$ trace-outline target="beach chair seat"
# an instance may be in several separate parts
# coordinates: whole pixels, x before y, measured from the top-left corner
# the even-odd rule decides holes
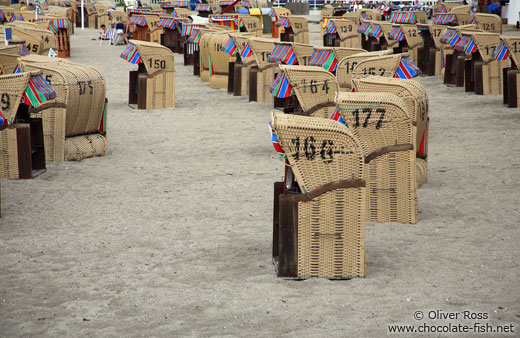
[[[271,118],[273,143],[286,163],[288,174],[282,186],[281,193],[275,195],[275,208],[278,213],[274,218],[273,229],[273,258],[278,277],[301,279],[316,277],[339,279],[365,276],[366,257],[364,243],[364,233],[366,192],[365,187],[363,154],[359,140],[344,126],[332,120],[277,113],[272,113]]]

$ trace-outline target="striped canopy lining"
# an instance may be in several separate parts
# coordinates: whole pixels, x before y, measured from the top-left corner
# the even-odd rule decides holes
[[[272,95],[278,98],[286,98],[291,96],[294,92],[293,88],[290,84],[285,72],[284,71],[280,71],[277,76],[271,87],[270,92]]]
[[[211,11],[211,6],[206,4],[198,4],[197,6],[196,4],[195,11],[209,11],[207,12]]]
[[[326,29],[328,35],[329,34],[335,34],[337,33],[337,29],[334,24],[332,20],[330,20],[326,19],[327,21],[324,28]],[[323,20],[325,21],[325,19]]]
[[[337,67],[337,60],[333,51],[332,50],[328,50],[314,49],[309,62],[309,66],[317,66],[321,67],[330,72],[335,72]]]
[[[455,14],[437,14],[434,19],[433,22],[433,24],[442,25],[446,25],[452,23],[457,23],[457,18]]]
[[[459,41],[454,47],[455,50],[469,54],[473,53],[477,51],[477,47],[471,35],[462,35],[462,37]]]
[[[2,19],[6,16],[5,15],[1,9],[0,11],[0,19]]]
[[[359,33],[368,34],[371,28],[371,23],[368,22],[364,22],[359,26],[358,31]]]
[[[173,29],[174,29],[177,24],[176,20],[173,18],[160,18],[159,22],[158,23],[158,27]]]
[[[189,37],[188,38],[188,42],[195,43],[200,43],[201,38],[201,34],[199,29],[193,29]]]
[[[291,65],[295,65],[298,61],[294,53],[292,45],[275,43],[273,50],[270,55],[268,59],[269,62],[281,62],[285,64]]]
[[[234,40],[233,37],[229,37],[227,42],[221,47],[221,50],[230,55],[235,55],[237,52],[237,48]]]
[[[497,60],[500,61],[508,60],[510,53],[504,41],[504,40],[501,39],[498,45],[492,53],[492,57]]]
[[[231,1],[228,0],[224,1],[220,1],[219,4],[221,6],[227,6],[231,5],[234,1]]]
[[[389,39],[400,41],[404,40],[405,36],[400,26],[395,26],[397,27],[393,27],[389,35]]]
[[[26,89],[22,98],[22,102],[28,105],[33,106],[37,106],[48,100],[51,100],[57,97],[56,93],[50,85],[40,73],[39,75],[31,76]]]
[[[403,57],[400,61],[399,65],[394,76],[394,78],[405,79],[410,79],[415,77],[421,74],[421,72],[419,68],[408,58],[407,57]]]
[[[382,35],[383,31],[381,26],[376,24],[372,24],[371,26],[371,30],[368,32],[368,36],[376,38],[380,38]]]
[[[392,16],[391,21],[392,23],[407,24],[416,24],[417,22],[416,16],[415,13],[393,13]]]
[[[252,57],[252,51],[250,46],[248,42],[247,41],[243,49],[241,55],[240,53],[241,58],[245,59],[246,58]]]
[[[130,43],[129,44],[126,50],[121,54],[121,58],[133,64],[137,64],[142,62],[139,51],[137,46]]]
[[[202,25],[197,25],[185,23],[182,24],[181,35],[184,36],[190,36],[194,28],[195,29],[199,29],[203,27]]]
[[[129,21],[129,24],[135,24],[139,26],[146,26],[147,24],[146,18],[144,16],[140,16],[138,15],[136,16],[132,16]]]
[[[454,46],[459,42],[460,38],[455,29],[447,29],[444,35],[440,38],[440,42],[444,44],[449,44],[452,46]]]
[[[8,40],[8,45],[21,45],[21,49],[20,56],[25,56],[30,54],[30,53],[26,47],[25,44],[26,43],[21,41],[19,42],[15,42],[11,40],[9,42]]]
[[[128,13],[128,15],[137,14],[146,14],[151,12],[148,10],[141,10],[135,9],[133,10],[131,9],[127,11]]]
[[[280,17],[275,24],[275,26],[279,27],[288,28],[290,27],[290,22],[288,17]]]
[[[284,159],[286,158],[285,152],[283,150],[280,145],[276,134],[272,127],[272,126],[271,122],[268,123],[269,127],[269,131],[271,135],[271,140],[276,152]]]

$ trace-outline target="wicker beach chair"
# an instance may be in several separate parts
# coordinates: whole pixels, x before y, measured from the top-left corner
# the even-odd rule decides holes
[[[19,27],[15,26],[13,29],[13,34],[24,41],[25,41],[25,45],[28,51],[33,54],[47,55],[50,48],[57,50],[58,45],[55,37],[50,31],[46,30],[36,29],[38,28]]]
[[[361,39],[359,33],[358,34],[359,23],[352,20],[344,19],[330,19],[330,24],[326,30],[325,29],[326,34],[324,37],[324,46],[341,47],[357,48],[361,46]]]
[[[235,57],[230,55],[220,49],[229,39],[229,34],[225,32],[221,32],[212,34],[212,38],[209,42],[209,47],[210,69],[211,71],[209,81],[209,86],[212,88],[228,88],[229,63],[235,60]]]
[[[414,135],[410,116],[408,114],[406,103],[398,96],[388,93],[358,93],[338,92],[336,99],[337,109],[346,124],[361,141],[365,157],[365,178],[367,182],[367,220],[380,223],[389,222],[408,223],[413,224],[417,222],[416,169],[416,157],[413,144],[414,140]]]
[[[499,61],[492,56],[494,50],[499,43],[500,37],[499,33],[477,32],[472,32],[469,31],[460,33],[460,41],[453,47],[457,52],[464,53],[467,57],[464,67],[464,83],[466,92],[473,91],[479,95],[502,94],[502,82],[504,70],[509,67],[509,60]]]
[[[249,39],[249,44],[252,54],[256,61],[256,66],[250,68],[249,75],[249,100],[264,103],[273,103],[274,99],[270,92],[271,85],[274,81],[278,63],[269,61],[269,57],[274,47],[274,39],[260,38],[253,37]]]
[[[105,80],[100,71],[94,67],[42,56],[38,58],[25,57],[21,58],[21,66],[23,71],[39,71],[53,87],[57,94],[57,98],[50,103],[57,103],[57,106],[46,109],[34,116],[43,118],[43,125],[45,145],[45,152],[47,160],[57,162],[76,160],[97,156],[105,156],[107,147],[106,136],[106,112],[107,108]]]
[[[122,58],[133,64],[138,64],[138,71],[130,71],[129,92],[129,105],[137,104],[137,109],[150,109],[173,108],[175,100],[175,79],[174,56],[172,52],[167,48],[158,44],[130,39],[128,47],[121,55]]]
[[[414,131],[414,148],[417,156],[416,163],[417,168],[416,175],[417,188],[427,181],[428,137],[428,128],[429,124],[428,109],[429,103],[425,88],[416,81],[376,76],[368,76],[363,78],[353,79],[353,89],[357,92],[370,92],[374,93],[379,92],[391,93],[402,98],[406,105],[411,118]]]
[[[520,107],[520,68],[519,70],[520,62],[520,37],[510,36],[501,36],[500,41],[492,55],[495,60],[503,62],[508,60],[511,62],[511,66],[505,69],[503,75],[503,103],[507,105],[510,108],[515,108]]]
[[[352,72],[352,78],[367,76],[365,75],[374,75],[386,77],[394,77],[404,79],[410,79],[419,75],[420,71],[410,59],[408,53],[401,53],[403,54],[398,54],[379,56],[362,60],[355,66]]]
[[[360,142],[347,128],[333,120],[276,113],[272,113],[271,121],[274,135],[285,158],[290,171],[294,176],[294,180],[287,178],[287,185],[282,193],[275,198],[275,209],[279,206],[279,222],[275,221],[273,229],[273,256],[278,277],[302,279],[316,277],[339,279],[365,276],[366,255],[364,245],[364,232],[366,192],[365,188],[363,155]]]
[[[502,33],[502,19],[498,15],[492,14],[476,13],[475,16],[476,21],[479,28],[483,31],[494,33]]]
[[[313,53],[315,46],[310,44],[293,43],[293,49],[296,56],[300,65],[308,65],[308,63]]]
[[[339,88],[337,81],[334,75],[320,67],[310,66],[280,66],[281,70],[285,75],[288,81],[288,85],[292,88],[302,110],[299,114],[316,117],[329,118],[332,114],[335,108],[334,97]]]
[[[250,51],[249,40],[250,36],[246,34],[229,34],[234,39],[237,50],[237,61],[234,66],[233,89],[233,96],[249,96],[249,72],[252,66],[256,66],[256,61],[252,53],[250,53],[246,50],[249,49]],[[244,54],[244,49],[247,51]]]
[[[282,17],[274,24],[278,27],[283,28],[283,33],[281,33],[280,38],[281,41],[294,42],[309,44],[309,31],[307,19],[302,17],[290,16],[287,17]]]
[[[36,118],[30,115],[55,104],[52,103],[45,105],[46,100],[52,100],[56,94],[42,76],[36,72],[24,72],[15,74],[0,75],[0,92],[1,106],[4,117],[12,127],[0,132],[0,177],[10,179],[30,179],[44,172],[46,168],[42,123],[41,118]],[[42,104],[45,103],[36,109],[33,108]]]
[[[279,38],[280,36],[280,30],[281,30],[277,25],[276,27],[276,22],[282,17],[286,17],[291,16],[291,12],[290,10],[283,7],[272,7],[271,14],[270,14],[272,19],[271,30],[271,34],[273,38]]]

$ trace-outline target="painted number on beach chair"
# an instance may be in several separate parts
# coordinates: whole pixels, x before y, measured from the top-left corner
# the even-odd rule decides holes
[[[348,74],[352,72],[353,72],[354,68],[356,67],[358,63],[357,61],[353,61],[352,63],[348,62],[345,63],[346,74]]]
[[[297,86],[303,88],[303,93],[307,93],[307,87],[310,87],[310,91],[312,94],[316,94],[321,87],[321,91],[323,91],[328,94],[330,88],[329,87],[328,82],[327,80],[323,81],[325,82],[319,83],[315,80],[311,80],[309,84],[307,84],[305,79],[303,79],[301,83]]]
[[[342,33],[352,32],[353,27],[351,26],[353,25],[350,25],[346,26],[341,26],[340,28]]]
[[[165,60],[149,59],[149,63],[151,68],[156,69],[165,69],[166,67],[166,62]]]
[[[417,37],[417,30],[413,29],[414,30],[409,30],[407,33],[408,36],[411,37]]]
[[[512,50],[512,52],[517,53],[518,51],[518,42],[515,42],[511,44]]]
[[[297,29],[301,29],[303,28],[303,24],[300,22],[298,22],[294,24],[295,28]]]
[[[313,136],[308,136],[303,141],[303,152],[306,160],[315,160],[317,153],[317,148],[319,148],[319,154],[322,160],[333,160],[334,152],[332,147],[335,143],[331,140],[322,140],[321,142],[317,142]],[[299,136],[290,140],[297,150],[293,156],[295,160],[300,160],[300,149],[302,145],[300,137]]]
[[[494,23],[482,23],[482,28],[486,31],[494,31],[496,26],[495,25]]]
[[[491,55],[491,53],[495,50],[496,46],[487,46],[485,47],[486,53],[486,55]]]
[[[46,76],[45,74],[45,80],[50,84],[48,85],[52,85],[52,74],[47,74]]]
[[[34,53],[37,53],[39,49],[39,46],[36,44],[31,45],[31,43],[30,43],[28,44],[27,44],[26,48],[30,51]]]
[[[42,36],[41,39],[47,43],[49,43],[49,37],[47,36]]]
[[[87,87],[89,90],[89,94],[92,95],[93,93],[93,88],[92,81],[88,80],[86,81],[78,81],[79,91],[79,95],[83,95],[86,94],[87,90]]]
[[[0,99],[2,104],[1,106],[2,110],[6,110],[10,108],[10,97],[8,93],[2,93],[1,95],[1,99]]]
[[[357,109],[351,112],[355,120],[355,122],[353,126],[355,128],[362,126],[363,128],[367,128],[369,124],[370,117],[372,116],[373,109],[369,108],[364,108],[361,112],[365,117],[364,121],[361,125],[360,121],[361,119],[360,115],[360,111],[361,110]],[[380,129],[382,126],[383,121],[385,114],[386,110],[379,108],[375,110],[375,113],[379,115],[379,118],[375,126],[376,129]]]
[[[254,29],[258,28],[257,27],[256,23],[247,23],[247,26],[248,30]]]
[[[433,36],[433,37],[437,38],[440,37],[441,33],[441,29],[433,29],[432,28],[431,33]]]
[[[384,76],[386,71],[384,68],[380,68],[376,70],[376,67],[370,67],[368,68],[363,68],[362,71],[363,75],[375,75]]]

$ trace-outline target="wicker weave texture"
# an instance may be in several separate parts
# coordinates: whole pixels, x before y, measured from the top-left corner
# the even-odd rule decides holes
[[[337,69],[336,74],[338,81],[339,87],[349,89],[352,87],[352,78],[354,70],[359,63],[367,59],[382,56],[393,54],[391,50],[383,50],[385,51],[366,52],[352,55],[338,60],[339,60]]]
[[[7,129],[0,132],[0,178],[11,179],[19,179],[18,157],[17,134],[16,129]]]
[[[298,60],[299,65],[307,66],[315,47],[314,45],[297,43],[293,43],[293,50]]]
[[[130,40],[129,42],[137,46],[141,57],[149,75],[159,71],[165,69],[174,71],[174,55],[172,51],[168,48],[156,43],[137,40]]]
[[[382,223],[387,222],[416,223],[417,219],[416,176],[415,152],[413,148],[414,137],[411,120],[408,115],[405,102],[399,97],[389,93],[353,93],[339,92],[336,97],[336,102],[339,111],[346,124],[361,141],[368,163],[365,167],[365,177],[367,181],[368,211],[368,220]]]
[[[281,69],[286,72],[287,77],[294,90],[300,104],[304,111],[311,116],[325,118],[329,118],[332,114],[335,108],[334,99],[336,93],[339,89],[337,81],[334,75],[321,67],[311,66],[281,66]]]
[[[306,202],[298,202],[298,228],[297,239],[298,245],[297,273],[298,277],[317,277],[340,278],[365,276],[365,261],[364,232],[366,191],[364,187],[332,189]],[[363,180],[363,155],[360,143],[346,127],[332,120],[276,113],[272,113],[272,124],[282,148],[286,153],[289,164],[302,191],[309,192],[326,184],[340,180]]]

